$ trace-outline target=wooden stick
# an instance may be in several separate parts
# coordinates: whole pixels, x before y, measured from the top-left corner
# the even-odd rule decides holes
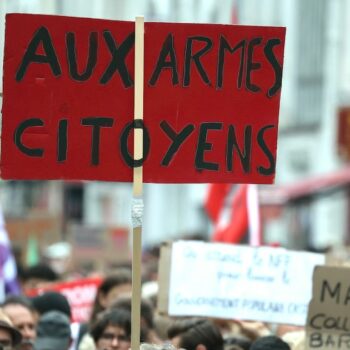
[[[131,350],[139,350],[140,346],[141,320],[140,321],[141,305],[141,273],[142,251],[142,222],[138,225],[133,223],[133,243],[132,266],[132,303],[131,346]],[[136,17],[135,24],[135,77],[134,100],[134,119],[143,120],[143,95],[144,73],[144,17]],[[143,171],[142,166],[133,169],[133,193],[134,199],[142,199]],[[141,128],[134,128],[134,159],[141,159],[143,156],[143,133]]]

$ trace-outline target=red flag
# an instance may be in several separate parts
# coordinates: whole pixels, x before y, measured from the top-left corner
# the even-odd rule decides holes
[[[224,205],[225,199],[232,185],[224,183],[219,183],[221,184],[211,184],[207,185],[209,186],[205,203],[205,208],[208,215],[213,222],[214,222],[218,221],[221,210]]]
[[[257,190],[256,185],[252,185],[244,184],[240,185],[222,184],[210,184],[209,187],[205,205],[205,208],[214,225],[214,231],[212,236],[212,240],[217,242],[234,243],[243,243],[248,242],[252,245],[256,246],[261,244],[260,223],[259,210],[257,196]]]

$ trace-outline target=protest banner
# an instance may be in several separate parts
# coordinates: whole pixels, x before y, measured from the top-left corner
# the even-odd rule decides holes
[[[228,25],[158,23],[145,23],[144,96],[145,100],[143,120],[133,120],[134,52],[135,37],[134,22],[129,22],[41,15],[9,14],[6,19],[4,64],[1,177],[5,179],[71,179],[104,180],[132,182],[133,167],[144,166],[144,182],[167,183],[227,182],[234,183],[273,183],[275,175],[278,121],[282,74],[285,28]],[[133,129],[143,129],[143,155],[141,159],[133,159]]]
[[[350,271],[349,267],[321,266],[317,266],[314,271],[313,280],[313,288],[312,299],[309,305],[306,328],[306,339],[305,350],[317,349],[340,350],[350,349],[350,285],[349,281]]]
[[[290,251],[282,248],[260,247],[253,247],[238,245],[184,241],[173,243],[172,248],[170,268],[168,314],[176,316],[187,316],[191,315],[231,319],[252,320],[305,326],[308,304],[311,298],[311,292],[312,274],[314,266],[323,264],[325,260],[324,255],[314,253]],[[164,307],[164,295],[159,297],[163,302],[162,307]]]
[[[123,181],[134,181],[134,197],[142,197],[142,182],[167,183],[198,183],[202,182],[273,183],[275,175],[279,107],[281,90],[285,28],[245,26],[153,23],[142,24],[142,28],[133,22],[112,21],[55,16],[12,14],[6,16],[1,153],[1,178],[6,179],[61,179]],[[132,350],[138,349],[139,320],[138,303],[142,221],[133,226],[133,307],[133,317]],[[140,59],[138,65],[132,54],[133,50]]]
[[[72,322],[76,322],[81,323],[90,321],[91,312],[98,287],[101,283],[102,279],[98,277],[93,278],[77,279],[71,281],[63,282],[53,283],[40,287],[28,290],[26,290],[26,295],[29,297],[34,297],[48,291],[55,291],[64,295],[67,299],[70,305],[72,314]]]

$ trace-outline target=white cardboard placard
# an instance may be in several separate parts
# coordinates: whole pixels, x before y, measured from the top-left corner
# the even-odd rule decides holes
[[[262,247],[257,248],[239,245],[197,242],[191,241],[180,241],[173,243],[170,274],[169,303],[169,315],[185,315],[214,317],[230,319],[252,320],[299,325],[305,325],[308,306],[312,292],[312,275],[315,265],[323,265],[325,261],[324,255],[314,253],[290,251],[282,248]]]

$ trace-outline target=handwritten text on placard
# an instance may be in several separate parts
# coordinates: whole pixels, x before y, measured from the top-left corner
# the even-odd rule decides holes
[[[301,325],[305,324],[308,303],[311,297],[311,288],[312,272],[315,265],[324,263],[324,255],[301,252],[294,252],[279,248],[271,248],[267,247],[255,248],[245,246],[218,244],[211,244],[199,242],[181,242],[173,243],[169,298],[169,314],[174,315],[192,315],[255,320]]]
[[[20,14],[7,14],[6,19],[4,62],[1,175],[5,179],[77,179],[132,182],[132,167],[144,166],[144,182],[169,183],[204,182],[273,183],[275,175],[279,105],[281,93],[285,28],[246,26],[162,23],[145,23],[144,47],[144,114],[142,120],[133,120],[135,23],[129,22],[55,16]],[[133,159],[133,129],[143,129],[143,158]]]
[[[340,350],[350,349],[350,277],[350,267],[317,266],[315,270],[313,278],[313,291],[312,300],[309,307],[307,321],[307,334],[306,349],[327,349],[331,350],[335,349]]]

